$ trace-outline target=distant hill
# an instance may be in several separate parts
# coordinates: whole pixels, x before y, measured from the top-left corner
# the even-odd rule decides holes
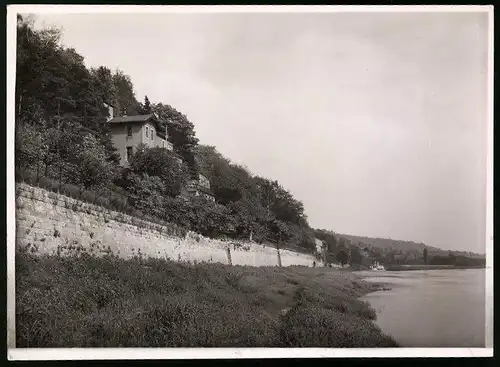
[[[390,249],[398,251],[398,250],[405,251],[417,251],[421,252],[426,247],[430,252],[431,250],[438,251],[444,251],[437,248],[432,247],[428,246],[423,243],[418,243],[411,241],[396,240],[383,238],[376,238],[343,234],[338,233],[337,236],[346,238],[351,241],[352,244],[357,246],[362,247],[368,246],[378,248],[384,250],[388,250]]]
[[[383,238],[376,238],[343,234],[336,234],[337,236],[347,238],[352,244],[362,248],[367,247],[371,247],[379,249],[383,251],[389,251],[387,250],[406,252],[423,252],[424,248],[427,248],[429,255],[448,255],[449,251],[426,245],[423,243],[419,243],[411,241],[396,240]],[[455,255],[465,256],[473,258],[483,258],[486,256],[482,254],[476,254],[471,252],[461,251],[451,251]]]

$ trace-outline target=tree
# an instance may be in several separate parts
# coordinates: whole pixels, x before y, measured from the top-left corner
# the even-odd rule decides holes
[[[67,95],[68,87],[68,81],[65,75],[66,70],[59,43],[61,34],[59,29],[53,28],[38,30],[33,29],[33,18],[24,18],[18,16],[17,33],[16,94],[16,104],[17,120],[28,121],[32,124],[42,124],[66,108],[71,106],[70,100],[61,97]]]
[[[230,202],[225,206],[230,210],[233,220],[234,218],[235,231],[239,238],[249,238],[251,234],[253,240],[261,241],[270,234],[263,222],[266,214],[265,211],[255,197],[247,196],[236,201]]]
[[[225,204],[241,199],[241,194],[238,189],[238,184],[229,160],[222,156],[213,146],[197,145],[194,150],[196,163],[200,173],[204,175],[210,182],[211,188],[215,195],[218,202]]]
[[[81,193],[85,190],[93,189],[98,191],[106,188],[110,184],[116,176],[117,172],[117,167],[112,163],[106,160],[104,147],[98,143],[97,139],[92,134],[86,134],[83,138],[81,143],[75,148],[75,152],[69,159],[72,169],[70,177],[71,181],[81,187]]]
[[[139,174],[131,173],[128,177],[129,185],[128,190],[132,195],[131,204],[137,209],[146,214],[161,218],[163,215],[163,206],[165,189],[165,185],[159,177],[154,176],[150,176],[146,173]]]
[[[246,168],[232,163],[212,146],[198,145],[195,150],[197,163],[201,173],[210,180],[212,189],[218,202],[228,207],[236,221],[236,232],[238,236],[247,237],[251,234],[253,238],[260,240],[270,237],[276,242],[280,236],[288,241],[311,250],[315,248],[313,230],[309,228],[301,203],[294,199],[292,195],[277,182],[260,177],[253,177]]]
[[[125,74],[121,70],[117,69],[113,75],[113,83],[116,90],[116,101],[118,114],[121,115],[125,114],[130,115],[138,115],[141,109],[140,103],[136,100],[135,95],[133,84],[129,76]]]
[[[282,243],[287,241],[291,236],[291,232],[290,229],[286,223],[277,219],[276,219],[272,221],[270,226],[272,238],[277,244],[279,249]]]
[[[194,128],[194,124],[184,115],[171,106],[160,103],[157,103],[151,107],[152,111],[156,113],[160,119],[167,121],[167,128],[169,139],[173,146],[175,152],[181,156],[189,168],[190,174],[192,178],[197,179],[199,172],[195,158],[195,149],[198,143]]]
[[[190,229],[194,214],[193,214],[188,202],[186,202],[183,198],[166,196],[163,199],[161,210],[161,218],[168,222],[177,224],[185,228]]]
[[[114,83],[112,74],[110,69],[101,65],[100,67],[90,69],[90,78],[89,91],[94,98],[93,103],[100,108],[99,109],[98,116],[95,117],[93,126],[97,130],[100,143],[104,145],[106,152],[107,159],[118,164],[120,160],[120,157],[112,141],[111,131],[108,123],[109,111],[106,107],[105,104],[116,106],[118,105],[117,89]]]
[[[47,127],[43,127],[19,122],[16,127],[16,167],[27,169],[35,169],[37,179],[44,177],[50,177],[58,179],[61,185],[69,180],[73,179],[74,164],[70,163],[71,159],[75,159],[75,154],[77,154],[82,142],[82,136],[78,132],[78,126],[68,121],[63,120],[58,127],[51,126]]]
[[[145,115],[153,113],[152,112],[151,105],[149,100],[146,94],[144,101],[144,103],[141,107],[141,114]]]
[[[225,206],[199,198],[192,198],[189,203],[191,224],[191,229],[203,235],[210,237],[216,237],[221,235],[230,233],[234,231],[234,226],[232,218],[229,211]]]
[[[424,264],[428,264],[428,252],[427,248],[424,248],[423,253],[423,258]]]
[[[118,103],[117,89],[113,79],[113,75],[110,69],[104,66],[98,66],[100,67],[90,69],[90,73],[93,80],[94,92],[97,98],[108,104],[112,104],[113,106]],[[106,117],[110,117],[107,114]],[[108,112],[106,109],[106,113]]]
[[[47,134],[42,130],[30,125],[20,123],[16,125],[15,144],[15,164],[17,168],[25,168],[34,167],[39,161],[41,156],[43,156],[48,153]]]
[[[58,126],[47,127],[44,130],[46,145],[47,149],[42,151],[40,155],[40,159],[44,166],[44,175],[54,177],[58,179],[62,186],[64,182],[70,182],[74,179],[73,172],[76,169],[74,161],[77,161],[77,155],[81,149],[83,136],[79,132],[80,125],[71,121],[61,120]]]
[[[341,263],[343,265],[347,264],[349,260],[349,254],[347,249],[343,247],[337,252],[337,253],[336,257],[337,261]]]
[[[455,264],[456,262],[456,255],[451,251],[449,251],[448,254],[448,260],[449,264]]]
[[[304,213],[304,208],[302,203],[296,199],[276,181],[272,181],[261,177],[255,177],[254,180],[259,192],[259,195],[262,205],[274,215],[278,219],[285,222],[290,222],[299,225],[308,225]]]
[[[253,205],[257,205],[257,188],[250,173],[243,167],[232,163],[220,153],[212,146],[198,145],[195,150],[195,159],[200,172],[209,179],[213,191],[218,202],[225,205],[241,200],[245,200]]]
[[[352,246],[351,249],[351,262],[352,264],[356,264],[358,265],[363,263],[363,257],[358,247],[356,246]]]
[[[387,257],[390,262],[393,263],[395,262],[395,253],[392,248],[391,248],[389,252]]]
[[[84,63],[84,58],[71,48],[64,48],[60,43],[61,33],[59,29],[51,28],[39,30],[34,29],[32,20],[18,17],[18,40],[16,90],[16,121],[26,121],[31,125],[37,125],[46,129],[54,127],[60,129],[62,123],[70,122],[78,124],[91,130],[105,147],[107,159],[116,163],[118,159],[106,124],[107,110],[102,103],[110,97],[101,83],[106,76],[105,68],[88,71]]]
[[[308,226],[291,224],[289,222],[288,226],[291,228],[292,236],[290,241],[298,246],[308,250],[314,252],[316,248],[314,233],[313,229],[309,228]]]
[[[131,171],[139,175],[146,174],[150,176],[155,176],[160,178],[164,186],[164,195],[175,196],[180,194],[182,187],[188,178],[188,174],[182,164],[178,162],[175,154],[169,150],[159,147],[149,148],[144,145],[140,145],[132,156],[129,162]]]

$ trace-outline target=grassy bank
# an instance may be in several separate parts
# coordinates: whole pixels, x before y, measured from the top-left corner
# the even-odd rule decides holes
[[[85,255],[78,258],[38,257],[28,254],[16,254],[16,331],[17,347],[256,347],[389,347],[397,345],[390,337],[383,335],[373,323],[375,311],[357,297],[375,289],[376,285],[363,282],[354,274],[326,268],[291,267],[287,268],[259,268],[210,264],[193,265],[161,260],[124,260],[109,256],[98,258]]]

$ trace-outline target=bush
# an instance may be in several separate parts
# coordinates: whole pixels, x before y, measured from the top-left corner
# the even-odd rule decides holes
[[[280,333],[280,342],[283,347],[329,347],[334,346],[338,348],[354,346],[358,348],[373,347],[395,347],[396,343],[390,338],[382,334],[379,328],[369,321],[346,313],[334,310],[312,306],[307,307],[296,307],[282,317]]]
[[[131,194],[131,205],[142,212],[142,213],[157,217],[162,217],[165,188],[165,186],[159,177],[149,175],[145,173],[139,176],[138,174],[131,173],[128,178],[128,188]]]
[[[140,176],[155,177],[159,179],[161,183],[161,188],[158,187],[160,194],[174,197],[180,194],[182,185],[186,182],[188,175],[186,168],[177,159],[174,153],[168,150],[159,147],[149,148],[144,145],[140,145],[130,159],[130,171]]]

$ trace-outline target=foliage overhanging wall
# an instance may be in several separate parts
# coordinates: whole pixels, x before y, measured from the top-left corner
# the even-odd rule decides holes
[[[184,237],[174,236],[168,227],[162,226],[86,203],[58,194],[24,184],[16,184],[16,251],[32,251],[37,254],[75,254],[84,252],[97,255],[112,254],[124,258],[138,256],[162,258],[178,261],[201,262],[208,262],[237,265],[262,266],[278,266],[278,253],[276,249],[254,243],[238,241],[225,241],[210,239],[191,232]],[[299,265],[312,266],[315,260],[314,256],[281,249],[279,253],[283,266]]]

